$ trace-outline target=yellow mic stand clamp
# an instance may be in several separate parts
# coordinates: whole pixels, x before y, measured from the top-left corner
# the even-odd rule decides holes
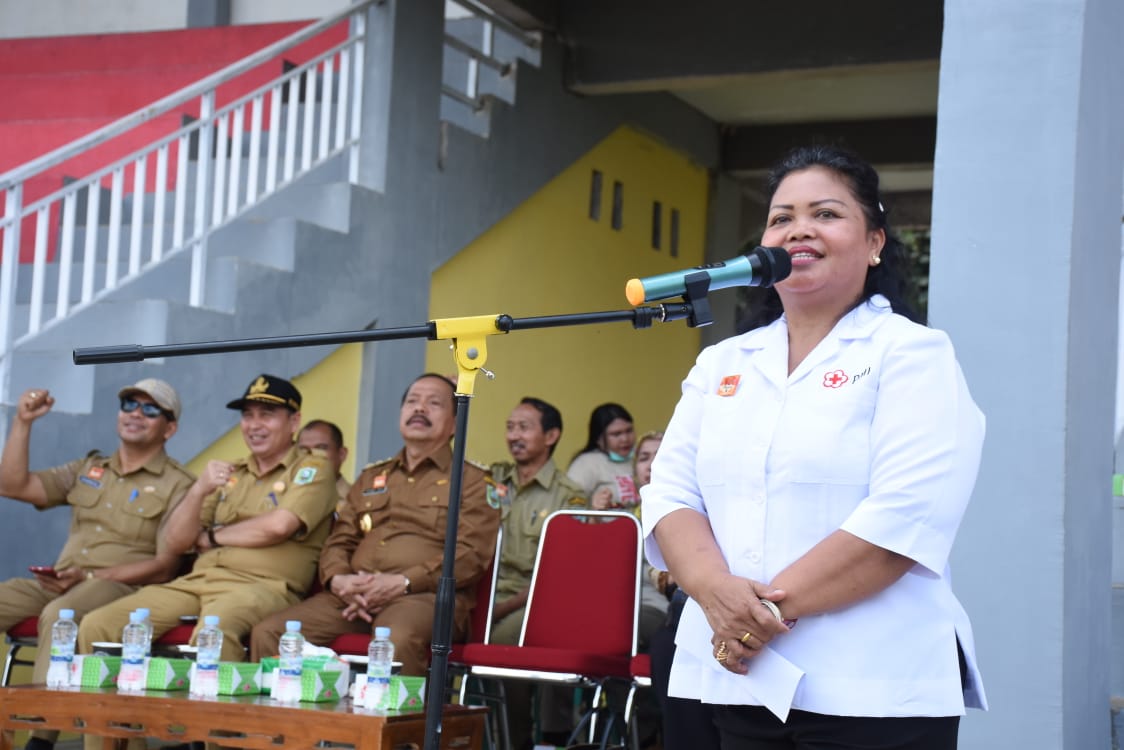
[[[511,316],[484,315],[456,318],[438,319],[433,321],[436,333],[435,338],[440,340],[451,339],[454,356],[458,371],[456,394],[470,396],[474,394],[475,379],[478,371],[483,372],[488,379],[495,379],[495,374],[483,367],[487,359],[487,335],[506,334],[510,327]],[[505,318],[508,324],[501,328]]]

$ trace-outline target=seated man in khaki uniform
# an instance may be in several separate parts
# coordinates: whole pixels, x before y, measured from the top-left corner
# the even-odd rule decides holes
[[[252,382],[243,396],[226,405],[241,412],[241,432],[251,455],[232,463],[212,460],[168,521],[165,532],[167,546],[180,553],[195,548],[199,554],[191,572],[164,585],[150,586],[86,616],[79,627],[79,648],[88,654],[94,641],[119,639],[130,612],[140,607],[149,607],[154,638],[167,631],[185,615],[218,615],[224,636],[221,659],[238,662],[245,658],[242,640],[264,616],[299,601],[313,579],[321,546],[327,536],[336,499],[334,471],[326,458],[293,444],[300,422],[301,394],[288,380],[263,374]]]
[[[489,501],[501,509],[504,534],[493,611],[492,643],[518,644],[541,532],[546,518],[556,510],[587,507],[588,503],[583,488],[555,467],[552,456],[562,433],[562,418],[557,408],[537,398],[525,397],[509,416],[506,425],[506,441],[514,462],[500,462],[492,465],[492,481],[488,488]]]
[[[492,482],[488,487],[490,503],[501,508],[504,533],[493,610],[492,643],[515,644],[519,642],[531,580],[543,527],[547,517],[556,510],[587,507],[588,502],[583,488],[558,469],[551,458],[563,432],[562,416],[557,408],[541,399],[524,397],[506,421],[505,438],[513,461],[492,464]],[[573,726],[573,690],[563,687],[540,685],[538,714],[544,742],[563,745]],[[531,711],[532,682],[508,680],[505,685],[510,738],[513,748],[529,744],[532,738]]]
[[[252,660],[275,654],[286,619],[301,620],[305,637],[314,644],[326,645],[342,633],[370,633],[373,625],[390,627],[396,660],[401,660],[403,674],[423,675],[428,665],[437,585],[441,574],[452,465],[450,442],[455,426],[454,386],[448,379],[436,374],[424,374],[411,383],[402,401],[399,426],[405,445],[396,456],[365,468],[353,485],[320,558],[320,577],[325,590],[289,609],[273,615],[255,627],[251,639]],[[500,515],[485,499],[485,471],[467,462],[464,467],[454,575],[457,586],[454,619],[454,639],[465,637],[475,599],[475,584],[492,559]]]
[[[146,378],[119,391],[120,409],[117,419],[118,449],[108,456],[95,452],[61,466],[33,473],[28,471],[31,424],[50,411],[55,401],[45,389],[32,389],[21,395],[0,462],[0,494],[31,504],[41,510],[70,504],[71,521],[68,539],[54,564],[55,574],[38,574],[35,579],[12,579],[0,584],[0,631],[5,631],[28,616],[39,616],[38,647],[31,681],[44,683],[49,662],[51,630],[60,609],[73,609],[79,621],[95,609],[135,591],[139,585],[168,581],[177,573],[181,557],[161,540],[161,528],[194,481],[194,476],[165,453],[165,443],[176,431],[181,408],[177,393],[167,382]],[[52,747],[58,732],[37,732],[27,745],[35,750]]]

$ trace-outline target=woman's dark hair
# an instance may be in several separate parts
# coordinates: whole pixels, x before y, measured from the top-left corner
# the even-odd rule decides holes
[[[923,322],[907,301],[908,280],[906,251],[902,242],[892,233],[887,220],[887,213],[880,199],[879,176],[872,166],[856,154],[844,148],[831,145],[809,145],[792,149],[770,169],[767,180],[767,192],[771,201],[782,181],[791,173],[819,166],[831,170],[844,180],[861,206],[869,229],[883,229],[887,239],[880,254],[881,264],[868,268],[861,301],[866,301],[876,294],[881,294],[889,300],[892,310],[915,322]],[[779,318],[783,311],[781,300],[775,289],[767,288],[752,296],[747,313],[738,326],[742,332],[767,325]]]
[[[599,441],[610,424],[617,419],[622,419],[630,423],[634,422],[630,413],[621,405],[614,403],[606,403],[595,407],[590,416],[588,437],[586,445],[576,454],[575,458],[585,453],[593,451],[600,451]]]

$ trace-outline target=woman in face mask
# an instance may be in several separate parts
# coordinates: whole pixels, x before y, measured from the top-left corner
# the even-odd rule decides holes
[[[569,477],[582,486],[589,495],[593,509],[631,508],[640,501],[633,478],[631,462],[635,439],[632,417],[624,407],[615,403],[606,403],[595,408],[590,416],[588,440],[584,448],[575,456],[568,470]]]

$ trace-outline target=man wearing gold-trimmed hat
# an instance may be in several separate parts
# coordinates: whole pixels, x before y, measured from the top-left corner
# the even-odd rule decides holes
[[[45,683],[50,654],[51,629],[61,609],[73,609],[78,621],[97,608],[135,591],[141,585],[170,580],[179,568],[180,556],[162,540],[161,529],[196,478],[164,452],[166,443],[176,432],[181,409],[176,389],[162,380],[148,378],[119,390],[120,408],[117,415],[118,448],[108,455],[93,451],[83,458],[56,467],[35,472],[29,472],[29,446],[32,424],[50,411],[56,401],[47,389],[33,388],[21,394],[0,462],[0,494],[28,503],[40,510],[71,505],[71,523],[67,541],[53,565],[34,565],[35,578],[19,578],[0,583],[0,631],[5,631],[28,616],[39,616],[39,644],[31,681]],[[36,732],[27,745],[35,750],[45,750],[53,745],[58,732]],[[30,560],[39,564],[49,560]]]
[[[169,520],[165,533],[168,546],[183,553],[193,548],[199,553],[191,572],[164,585],[150,586],[87,617],[79,627],[79,647],[87,653],[94,641],[116,639],[133,609],[149,607],[154,638],[178,624],[180,615],[218,615],[224,636],[221,658],[226,661],[244,660],[243,639],[260,619],[301,599],[311,582],[336,502],[335,474],[325,455],[298,447],[293,441],[300,425],[301,394],[292,382],[264,373],[251,382],[243,395],[226,406],[241,412],[241,431],[250,455],[233,462],[212,460]]]

